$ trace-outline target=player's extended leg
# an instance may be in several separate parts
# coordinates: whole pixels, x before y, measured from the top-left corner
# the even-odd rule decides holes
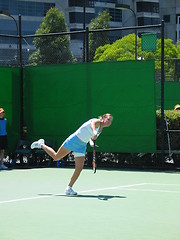
[[[50,147],[44,144],[42,144],[41,147],[49,156],[53,158],[54,161],[57,161],[61,159],[71,152],[71,151],[62,146],[59,148],[57,152],[53,151],[55,150]]]
[[[42,148],[49,156],[53,158],[54,161],[57,161],[61,159],[67,155],[67,154],[71,152],[71,151],[62,146],[59,148],[57,152],[52,148],[46,145],[44,139],[39,139],[39,140],[32,143],[31,145],[31,149],[37,148],[40,149]]]

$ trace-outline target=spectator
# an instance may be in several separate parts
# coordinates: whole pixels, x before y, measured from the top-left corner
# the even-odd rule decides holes
[[[174,111],[175,110],[179,111],[180,109],[180,104],[176,104],[174,107]]]
[[[6,127],[7,123],[7,119],[5,117],[5,112],[3,108],[0,108],[0,170],[4,170],[8,169],[4,164],[3,160],[4,158],[5,152],[5,148],[6,150],[8,146],[7,135]]]

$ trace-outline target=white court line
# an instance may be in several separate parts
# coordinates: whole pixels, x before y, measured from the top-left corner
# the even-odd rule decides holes
[[[179,184],[168,184],[150,183],[136,183],[138,184],[122,185],[113,187],[103,188],[93,189],[89,190],[79,191],[79,194],[83,193],[96,192],[108,190],[121,189],[121,188],[126,191],[139,191],[150,192],[173,193],[180,193],[180,191],[164,190],[146,189],[142,189],[134,188],[132,187],[147,185],[171,186],[180,186]],[[0,204],[10,203],[23,201],[34,200],[39,199],[52,197],[56,195],[64,195],[64,193],[60,193],[62,194],[57,194],[47,195],[32,197],[23,198],[15,199],[10,200],[0,201]],[[133,188],[130,188],[131,187]]]
[[[151,192],[156,192],[161,193],[159,192],[164,193],[180,193],[180,191],[176,191],[175,189],[175,191],[167,190],[162,190],[148,189],[138,189],[134,188],[132,189],[126,188],[123,190],[130,191],[136,191]]]
[[[132,187],[137,186],[144,185],[147,183],[137,183],[139,184],[123,185],[117,186],[115,187],[103,188],[88,190],[80,191],[79,193],[97,192],[98,191],[111,190],[121,188]],[[55,195],[49,195],[47,196],[42,196],[30,197],[24,198],[14,199],[10,200],[0,201],[0,204],[10,203],[24,201],[39,199],[52,197]],[[58,195],[64,195],[64,193],[60,193],[62,194],[55,194]]]
[[[49,196],[37,196],[39,197],[34,197],[22,198],[10,200],[0,201],[0,204],[7,203],[19,202],[22,201],[33,200],[37,199],[51,197]]]
[[[165,184],[157,183],[145,183],[148,185],[153,185],[166,186],[180,186],[180,184],[169,184],[163,183]]]
[[[124,185],[117,186],[108,188],[103,188],[88,190],[81,191],[78,193],[83,193],[94,192],[99,191],[110,190],[122,188],[132,187],[137,186],[146,185],[146,183],[138,183],[138,184]]]

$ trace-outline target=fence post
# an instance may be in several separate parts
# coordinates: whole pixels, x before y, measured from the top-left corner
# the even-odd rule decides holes
[[[161,161],[163,169],[164,167],[164,162],[165,158],[164,151],[165,144],[164,143],[164,83],[165,79],[164,68],[164,20],[162,20],[161,29],[161,139],[162,143],[161,148]]]
[[[89,29],[90,28],[86,27],[86,62],[89,62]]]
[[[85,62],[86,57],[85,56],[85,51],[86,53],[85,48],[86,44],[85,46],[86,38],[86,33],[85,35],[86,26],[86,0],[84,0],[83,9],[83,31],[84,29],[83,38],[83,62]]]
[[[20,137],[22,140],[24,136],[23,135],[23,72],[22,55],[22,31],[21,24],[22,26],[21,21],[21,15],[19,15],[19,57],[20,73]]]

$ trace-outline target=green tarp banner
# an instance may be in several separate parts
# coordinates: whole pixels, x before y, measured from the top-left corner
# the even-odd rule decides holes
[[[58,146],[85,121],[108,112],[115,116],[111,127],[104,130],[96,142],[99,146],[98,151],[111,152],[156,152],[156,129],[155,100],[154,61],[127,61],[125,62],[88,63],[69,65],[39,66],[35,67],[26,67],[24,70],[24,110],[25,114],[24,119],[27,126],[27,134],[28,138],[34,140],[39,138],[43,138],[56,141]]]
[[[157,49],[157,33],[144,33],[146,34],[142,34],[141,37],[141,43],[142,51],[154,51],[154,53]]]

